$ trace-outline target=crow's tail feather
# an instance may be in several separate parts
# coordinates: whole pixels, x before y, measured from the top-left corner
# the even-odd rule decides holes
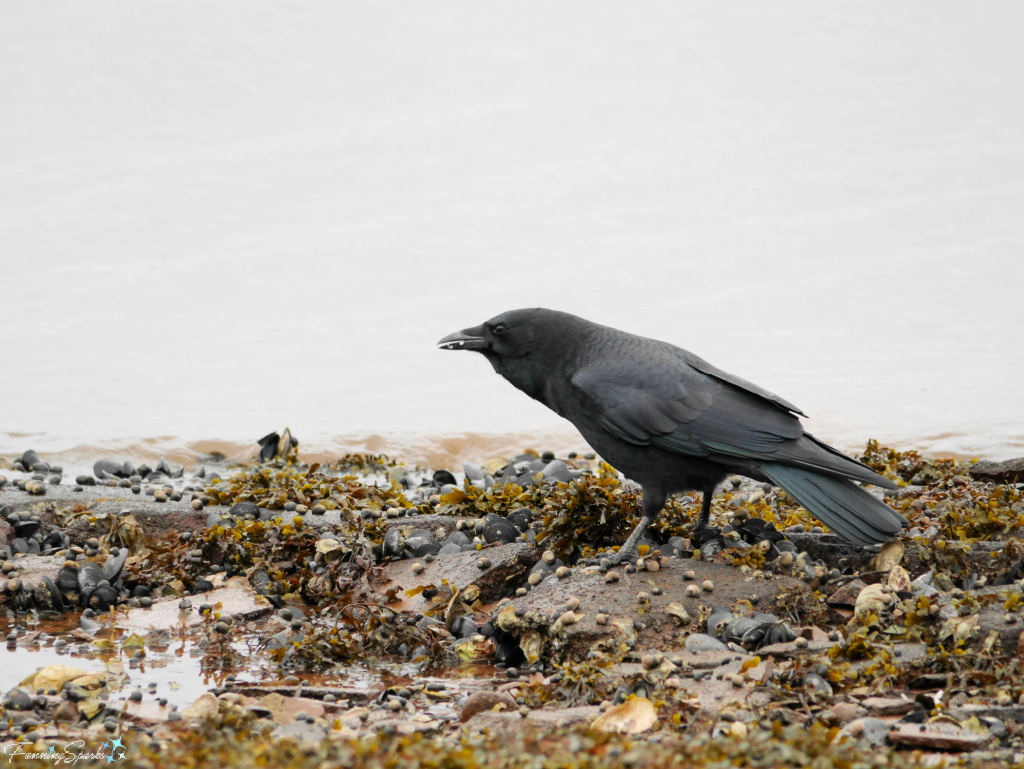
[[[773,463],[765,463],[760,466],[767,477],[793,497],[804,507],[833,531],[850,541],[862,545],[879,544],[890,540],[908,523],[904,517],[851,481],[827,476],[805,469]]]

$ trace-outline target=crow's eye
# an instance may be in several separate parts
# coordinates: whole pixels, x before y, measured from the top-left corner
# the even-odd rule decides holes
[[[507,330],[507,325],[500,323],[495,325],[492,329],[492,333],[497,336],[505,334]]]

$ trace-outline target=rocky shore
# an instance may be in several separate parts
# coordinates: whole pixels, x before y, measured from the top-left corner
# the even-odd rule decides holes
[[[636,520],[639,491],[597,458],[532,451],[450,470],[410,467],[384,456],[350,455],[326,464],[305,464],[287,432],[265,438],[255,465],[229,467],[214,458],[198,468],[133,466],[130,457],[100,460],[91,475],[69,478],[34,452],[0,459],[0,594],[9,663],[3,685],[3,750],[24,757],[70,745],[140,766],[253,765],[276,761],[298,766],[422,765],[595,766],[694,764],[897,766],[961,762],[997,766],[1024,763],[1024,545],[1024,474],[1021,461],[960,463],[869,445],[861,459],[901,485],[886,500],[913,524],[898,540],[871,552],[828,534],[790,498],[771,486],[732,477],[715,495],[712,521],[723,533],[715,547],[691,548],[689,537],[700,495],[673,497],[632,564],[613,568],[600,557],[622,542]]]

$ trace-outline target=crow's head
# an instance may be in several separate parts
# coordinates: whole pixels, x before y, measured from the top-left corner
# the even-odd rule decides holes
[[[438,341],[439,348],[449,350],[469,350],[479,352],[490,361],[495,370],[518,388],[535,398],[542,399],[541,392],[545,378],[555,375],[567,354],[571,354],[578,326],[582,321],[574,316],[551,310],[536,308],[509,311],[496,316],[480,325],[451,334]]]

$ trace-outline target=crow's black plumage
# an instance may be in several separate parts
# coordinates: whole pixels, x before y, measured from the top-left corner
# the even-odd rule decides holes
[[[642,520],[619,551],[619,560],[633,555],[640,536],[664,505],[668,493],[700,489],[705,497],[696,529],[707,527],[713,490],[728,474],[738,474],[779,485],[832,530],[854,543],[868,545],[891,540],[907,520],[855,483],[862,482],[893,489],[895,484],[805,432],[797,415],[806,416],[791,403],[751,383],[720,370],[690,352],[670,344],[602,326],[566,313],[542,309],[525,309],[503,313],[481,325],[448,335],[438,343],[441,348],[480,351],[496,371],[518,388],[573,423],[594,450],[625,475],[642,485]]]

